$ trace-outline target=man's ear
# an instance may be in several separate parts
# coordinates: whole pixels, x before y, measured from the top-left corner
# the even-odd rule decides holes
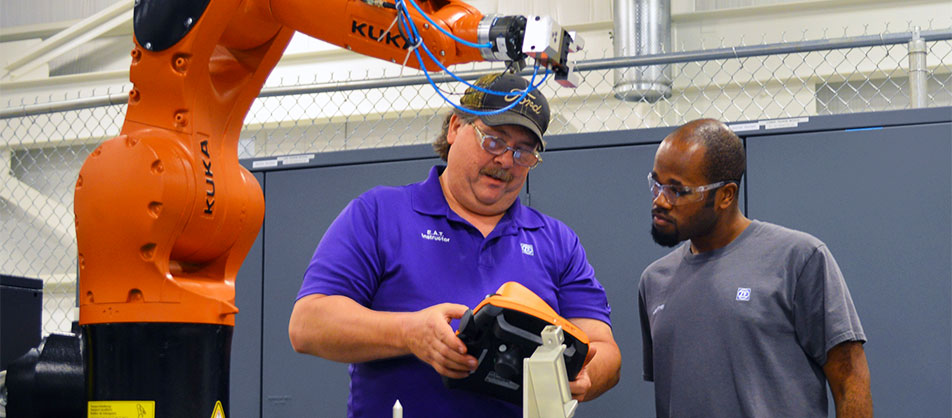
[[[447,143],[451,145],[455,142],[455,137],[458,130],[464,126],[462,119],[455,113],[453,113],[450,118],[449,125],[447,131]]]
[[[723,210],[729,208],[738,199],[739,187],[737,183],[731,182],[718,189],[718,195],[716,202],[717,209]]]

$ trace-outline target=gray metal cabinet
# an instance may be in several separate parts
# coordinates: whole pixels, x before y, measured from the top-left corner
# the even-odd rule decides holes
[[[349,201],[376,185],[400,185],[424,180],[430,167],[438,160],[430,159],[389,162],[375,162],[270,172],[266,176],[266,198],[268,202],[265,220],[263,306],[262,387],[262,417],[345,417],[349,386],[348,365],[294,352],[287,337],[290,314],[306,268],[317,245],[327,228]]]
[[[638,285],[641,272],[652,261],[667,253],[668,249],[654,244],[649,234],[651,198],[645,178],[650,171],[658,142],[651,144],[607,147],[598,149],[581,149],[545,152],[545,162],[531,172],[528,186],[531,206],[564,222],[578,234],[597,278],[606,289],[612,309],[612,331],[622,353],[622,378],[617,386],[594,401],[580,404],[576,417],[654,417],[653,385],[642,380],[641,334],[637,311]]]
[[[827,243],[844,274],[869,341],[864,345],[871,371],[873,400],[877,417],[948,417],[952,408],[950,403],[952,308],[950,310],[952,234],[952,125],[946,122],[856,130],[834,130],[747,138],[749,216],[809,232]]]
[[[260,418],[261,392],[261,333],[263,262],[262,242],[264,238],[264,233],[260,230],[257,237],[236,277],[236,302],[239,309],[235,325],[232,342],[230,377],[230,398],[229,417],[240,418]],[[263,184],[264,173],[253,173],[259,184]]]

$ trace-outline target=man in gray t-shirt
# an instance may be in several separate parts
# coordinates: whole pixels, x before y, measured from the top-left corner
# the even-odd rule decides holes
[[[686,124],[665,138],[658,150],[648,181],[654,196],[652,211],[652,236],[658,244],[671,247],[689,241],[650,265],[643,273],[639,287],[639,306],[644,346],[644,379],[654,382],[657,416],[667,417],[827,417],[826,386],[829,382],[838,417],[872,417],[868,367],[862,345],[866,338],[839,268],[825,244],[808,234],[746,218],[737,206],[738,187],[747,166],[742,141],[722,123],[707,118]]]

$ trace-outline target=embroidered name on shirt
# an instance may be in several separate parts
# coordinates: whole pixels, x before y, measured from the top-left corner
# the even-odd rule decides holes
[[[534,248],[531,244],[521,243],[520,242],[522,253],[530,256],[534,256]]]
[[[443,232],[434,230],[427,230],[426,233],[421,233],[421,238],[428,240],[441,242],[448,243],[450,240],[450,238],[443,236]]]
[[[739,301],[748,301],[750,300],[751,290],[750,288],[739,288],[737,289],[736,300]]]

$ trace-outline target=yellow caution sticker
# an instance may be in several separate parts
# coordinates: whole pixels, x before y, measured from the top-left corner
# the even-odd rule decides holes
[[[222,404],[220,401],[216,401],[215,407],[214,408],[212,412],[211,418],[225,418],[225,414],[224,413]]]
[[[89,401],[87,404],[87,418],[155,418],[155,401]]]

